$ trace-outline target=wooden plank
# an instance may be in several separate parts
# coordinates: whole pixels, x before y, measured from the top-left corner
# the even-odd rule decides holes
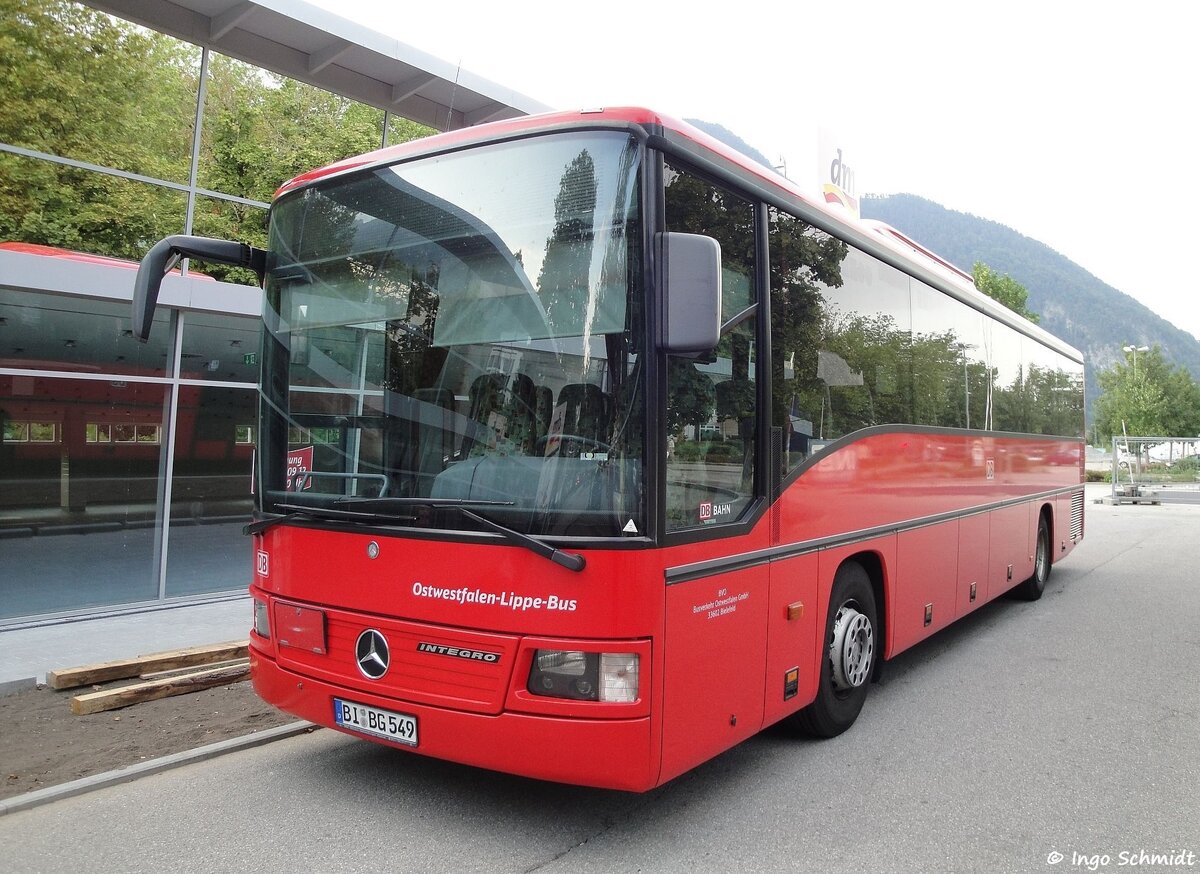
[[[77,715],[84,715],[122,708],[145,701],[155,700],[193,692],[246,679],[249,675],[249,663],[236,666],[200,671],[194,673],[131,685],[115,689],[77,695],[71,698],[71,711]]]
[[[173,669],[162,671],[157,671],[139,674],[138,678],[145,681],[161,679],[173,676],[177,676],[195,671],[196,667],[186,667]],[[239,664],[243,664],[247,662],[247,658],[239,658],[219,662],[215,662],[205,666],[212,669],[233,666]]]
[[[146,673],[198,666],[248,657],[248,641],[244,640],[169,651],[139,656],[135,658],[69,668],[48,672],[47,683],[53,689],[64,689],[121,679],[126,679]]]

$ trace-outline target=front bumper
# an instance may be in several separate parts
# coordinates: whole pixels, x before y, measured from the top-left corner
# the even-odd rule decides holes
[[[309,677],[280,666],[277,662],[252,646],[250,652],[251,677],[255,690],[265,701],[287,712],[318,725],[341,730],[358,738],[433,757],[537,779],[638,792],[653,788],[658,783],[659,761],[653,749],[650,716],[627,719],[586,719],[504,712],[496,715],[468,712],[399,700]],[[335,697],[417,717],[420,728],[420,745],[414,748],[337,727],[332,703]]]

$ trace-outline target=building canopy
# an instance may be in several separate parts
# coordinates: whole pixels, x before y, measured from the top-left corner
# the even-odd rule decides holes
[[[298,0],[83,0],[92,7],[220,53],[441,130],[456,129],[486,122],[546,111],[550,107],[374,30]]]

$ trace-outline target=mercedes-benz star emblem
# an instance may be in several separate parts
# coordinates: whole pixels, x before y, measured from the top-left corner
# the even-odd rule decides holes
[[[356,661],[358,668],[363,675],[369,679],[378,680],[386,674],[389,666],[389,648],[386,638],[378,631],[374,629],[367,629],[359,635],[356,645]]]

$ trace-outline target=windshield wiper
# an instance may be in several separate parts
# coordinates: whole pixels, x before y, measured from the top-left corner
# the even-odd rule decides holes
[[[515,545],[521,546],[569,570],[576,572],[582,571],[587,563],[583,555],[560,550],[541,540],[513,529],[473,512],[470,508],[513,506],[515,502],[448,498],[394,497],[379,498],[344,498],[333,503],[339,506],[353,506],[375,510],[397,507],[423,506],[437,508],[451,508],[503,537]]]
[[[513,506],[515,502],[476,499],[405,497],[345,497],[333,501],[334,506],[352,506],[364,508],[370,513],[391,508],[404,507],[461,507]]]
[[[287,504],[276,505],[290,512],[283,515],[261,520],[243,526],[243,535],[252,535],[260,533],[274,526],[298,518],[327,519],[367,522],[383,522],[410,521],[415,520],[415,516],[400,516],[393,514],[384,514],[367,511],[361,512]]]

